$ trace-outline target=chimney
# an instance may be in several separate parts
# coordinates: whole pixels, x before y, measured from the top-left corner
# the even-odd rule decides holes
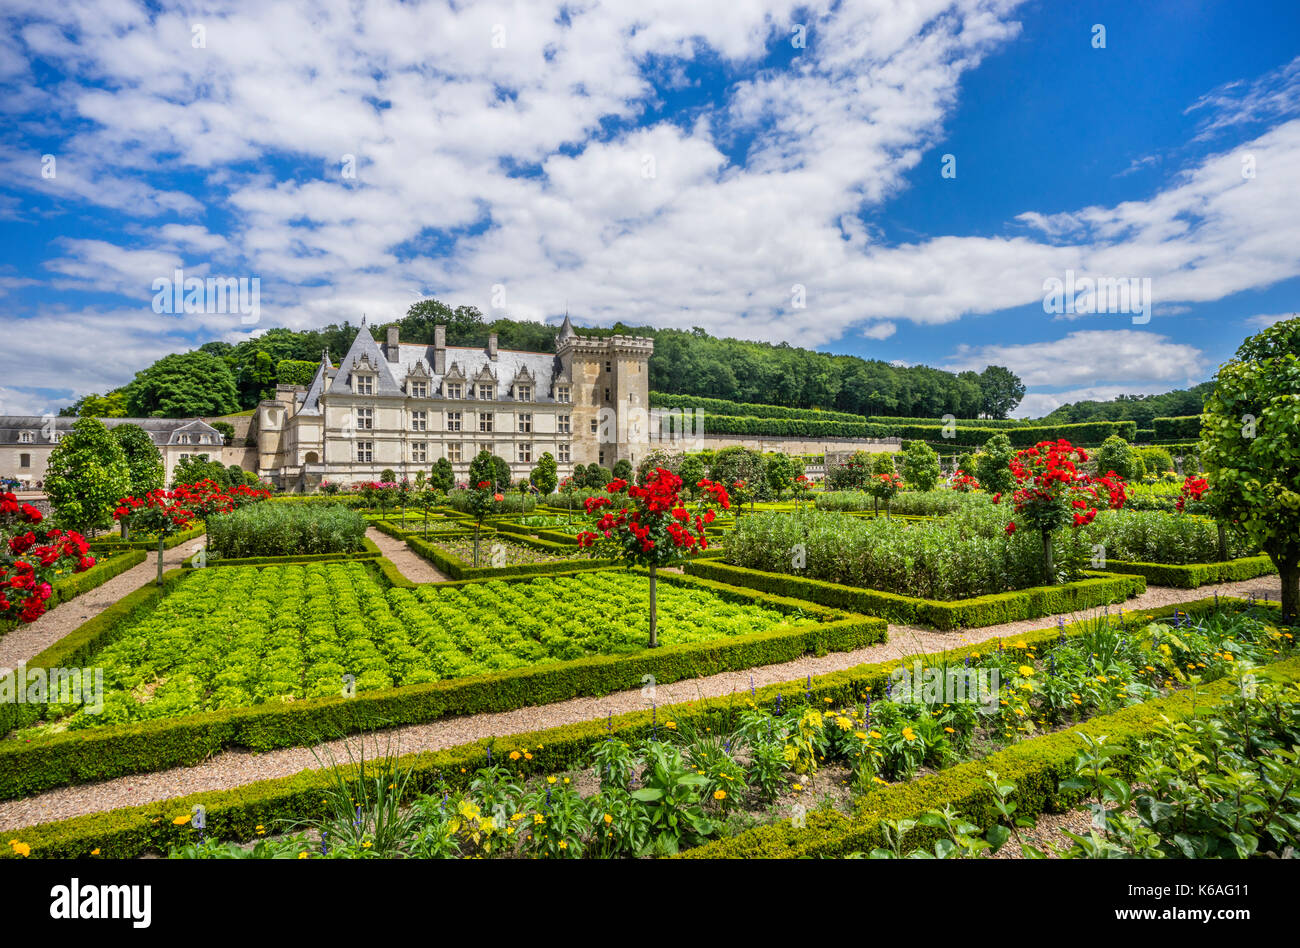
[[[487,352],[491,361],[496,361],[498,357],[498,334],[494,332],[489,334]]]
[[[446,326],[438,323],[435,327],[434,354],[434,374],[443,375],[446,371]]]
[[[387,341],[385,350],[387,361],[394,363],[398,362],[399,342],[399,330],[397,326],[388,327],[387,334]]]

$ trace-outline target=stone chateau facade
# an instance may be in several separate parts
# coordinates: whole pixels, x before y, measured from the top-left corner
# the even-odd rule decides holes
[[[514,481],[526,477],[545,451],[555,457],[561,478],[571,473],[575,464],[598,463],[608,468],[624,457],[635,465],[650,448],[648,365],[654,340],[630,336],[588,337],[577,334],[566,315],[553,354],[499,349],[493,333],[484,349],[446,346],[444,327],[438,325],[433,345],[401,343],[394,327],[381,346],[363,325],[337,369],[325,351],[310,387],[279,385],[275,398],[260,402],[250,434],[256,442],[257,474],[286,490],[313,490],[323,479],[344,484],[379,479],[385,468],[409,479],[447,457],[459,482],[467,479],[470,460],[483,448],[509,461]]]

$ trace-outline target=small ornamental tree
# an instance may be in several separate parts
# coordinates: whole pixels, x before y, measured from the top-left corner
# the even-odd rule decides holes
[[[950,483],[951,489],[963,493],[971,492],[980,490],[981,484],[979,480],[962,470],[958,469],[951,478]]]
[[[911,441],[906,449],[903,467],[903,473],[906,480],[913,488],[922,491],[931,491],[937,486],[941,473],[938,453],[923,441]]]
[[[99,419],[84,417],[78,419],[51,451],[47,466],[45,489],[55,513],[55,520],[64,526],[87,532],[111,525],[111,515],[117,499],[130,491],[130,469],[120,444]]]
[[[559,492],[566,496],[568,512],[566,516],[566,522],[572,522],[573,496],[574,492],[578,489],[578,485],[574,477],[565,477],[559,484]]]
[[[802,475],[802,464],[785,453],[778,452],[766,457],[764,473],[766,484],[775,499],[780,500],[787,491],[791,491],[795,478]]]
[[[1184,481],[1178,498],[1175,502],[1175,510],[1179,513],[1204,516],[1215,521],[1218,534],[1218,557],[1220,561],[1225,561],[1229,558],[1225,523],[1217,504],[1218,496],[1210,487],[1208,480],[1196,475],[1188,475]]]
[[[43,514],[33,506],[19,502],[13,493],[0,491],[0,629],[7,624],[32,622],[45,612],[56,580],[62,574],[79,573],[95,565],[95,559],[89,555],[87,544],[81,534],[56,528],[42,528]]]
[[[729,509],[730,500],[726,487],[703,479],[696,485],[702,490],[702,499],[693,503],[693,511],[680,496],[681,478],[664,468],[656,468],[643,486],[631,485],[619,478],[605,486],[606,495],[588,498],[585,504],[587,513],[594,518],[591,530],[578,534],[578,545],[596,555],[620,560],[627,566],[645,566],[649,574],[649,648],[657,648],[657,569],[675,565],[708,548],[706,528],[716,517],[715,508]]]
[[[112,436],[121,446],[129,471],[129,492],[133,495],[142,496],[150,491],[163,488],[165,476],[163,459],[151,436],[139,426],[130,423],[117,425],[110,429]]]
[[[164,543],[166,538],[189,528],[197,516],[195,500],[208,505],[214,503],[206,491],[196,494],[185,488],[178,488],[173,490],[156,490],[150,492],[142,498],[130,497],[122,498],[113,513],[114,520],[129,521],[131,531],[156,534],[158,539],[157,554],[157,585],[162,586]]]
[[[1113,471],[1102,477],[1089,477],[1079,472],[1076,465],[1089,461],[1086,452],[1063,439],[1055,442],[1044,441],[1032,448],[1017,452],[1009,466],[1018,486],[1013,495],[1015,518],[1008,523],[1006,530],[1009,535],[1017,530],[1017,521],[1040,533],[1043,545],[1044,585],[1053,585],[1056,579],[1052,548],[1052,533],[1067,524],[1077,528],[1093,522],[1097,512],[1096,505],[1104,492],[1107,506],[1113,509],[1121,508],[1126,499],[1125,484]]]
[[[747,503],[751,505],[751,511],[755,500],[755,493],[748,482],[744,480],[734,480],[730,486],[730,499],[735,501],[737,507],[742,507]]]
[[[903,485],[903,479],[894,473],[882,473],[873,474],[867,484],[867,492],[873,499],[873,511],[877,516],[882,505],[888,519],[890,504]]]
[[[556,461],[550,452],[543,452],[531,474],[531,481],[538,491],[544,498],[554,492],[558,481]]]
[[[451,463],[446,457],[438,459],[432,467],[428,483],[432,490],[442,493],[447,493],[454,487],[455,483],[454,471]]]
[[[479,480],[468,489],[468,510],[475,518],[474,553],[474,567],[479,566],[480,537],[482,523],[485,517],[500,509],[504,498],[503,494],[497,491],[489,480]]]
[[[1201,431],[1201,457],[1220,517],[1269,556],[1279,571],[1282,589],[1282,621],[1293,622],[1300,616],[1300,317],[1278,322],[1242,343],[1233,359],[1220,368],[1213,393],[1205,403]]]
[[[984,490],[994,494],[1010,493],[1014,490],[1015,482],[1009,467],[1010,461],[1014,457],[1015,451],[1008,436],[1003,433],[997,433],[987,441],[975,458],[975,469],[966,473],[975,475]]]
[[[791,488],[795,501],[796,509],[798,509],[802,501],[806,499],[813,489],[813,483],[804,473],[800,473],[791,483]]]

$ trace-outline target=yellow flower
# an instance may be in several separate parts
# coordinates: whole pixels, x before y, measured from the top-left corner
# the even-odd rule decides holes
[[[714,799],[719,801],[724,800],[727,796],[726,790],[719,789],[714,792],[713,797]]]
[[[101,851],[98,847],[93,850],[90,853],[92,856],[99,855]]]
[[[362,847],[367,849],[372,847],[372,842],[368,840],[363,842]]]
[[[568,784],[570,783],[570,778],[566,776],[563,781],[563,783],[567,785]]]
[[[856,731],[854,735],[858,740],[866,740],[868,735],[864,732],[860,731]]]
[[[870,731],[870,736],[875,739],[880,739],[882,736],[881,732],[875,730]]]
[[[534,815],[534,825],[543,825],[545,822],[545,820],[541,813]]]
[[[906,740],[910,742],[916,739],[915,731],[909,726],[903,728],[902,734]]]
[[[297,858],[300,860],[310,858],[310,853],[306,851],[302,851],[304,852],[300,852]]]
[[[533,755],[531,753],[525,752],[524,756],[526,758],[525,759],[529,760],[533,759]]]
[[[945,732],[950,734],[955,733],[955,730],[951,727],[946,727],[944,728]]]
[[[611,814],[607,813],[604,816],[604,821],[606,825],[612,824],[613,818]]]
[[[512,761],[516,761],[520,759],[521,755],[518,751],[512,751],[509,756]]]
[[[173,824],[178,826],[187,824],[191,820],[191,815],[187,814],[173,819]]]
[[[1034,673],[1034,669],[1027,665],[1020,665],[1017,672],[1023,677],[1031,677]]]
[[[665,721],[665,727],[669,729],[675,730],[677,726],[675,722],[671,720]]]
[[[554,784],[557,782],[557,778],[554,776],[547,776],[547,784]]]
[[[791,787],[795,792],[802,791],[803,787],[800,783],[796,783]]]
[[[567,840],[561,840],[559,844],[559,849],[566,850],[568,846]]]
[[[31,850],[29,845],[16,840],[12,840],[8,842],[12,849],[16,854],[25,858],[30,855]]]

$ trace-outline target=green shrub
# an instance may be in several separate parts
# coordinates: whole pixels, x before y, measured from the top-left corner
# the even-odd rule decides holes
[[[213,559],[350,553],[362,550],[366,526],[365,518],[355,511],[341,505],[288,505],[252,504],[241,508],[229,514],[212,518],[208,526],[208,556]]]

